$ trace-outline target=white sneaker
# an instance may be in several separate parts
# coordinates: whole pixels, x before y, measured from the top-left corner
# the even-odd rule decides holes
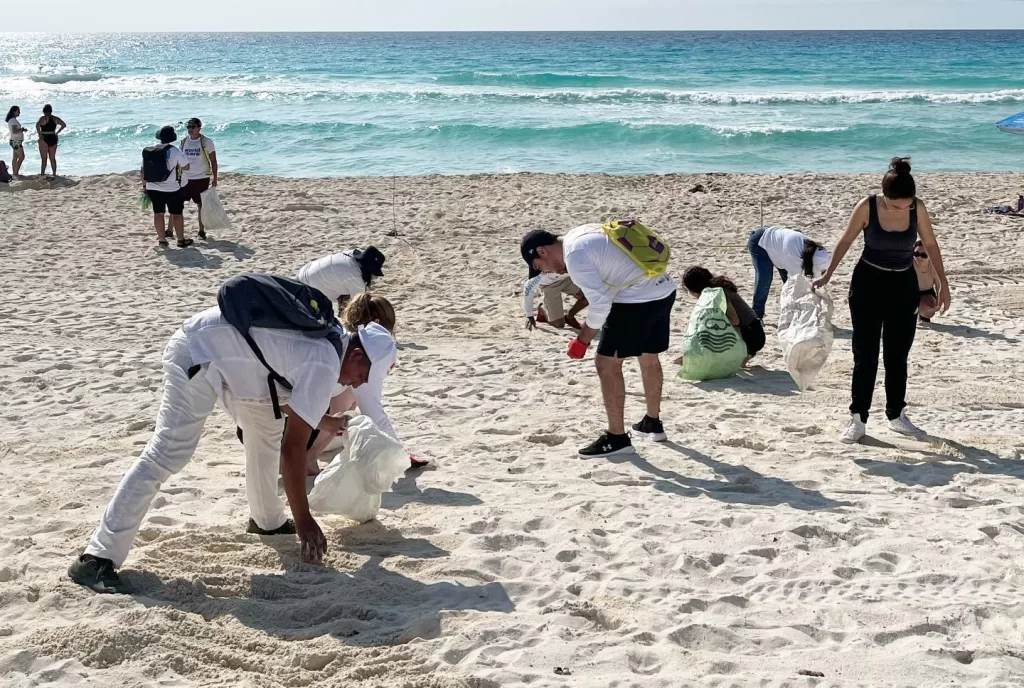
[[[866,435],[866,425],[861,419],[859,414],[853,414],[847,427],[840,438],[841,442],[849,444],[856,443]]]
[[[913,424],[906,415],[905,411],[902,411],[900,416],[896,419],[889,420],[889,428],[895,432],[903,435],[914,436],[919,436],[925,433]]]

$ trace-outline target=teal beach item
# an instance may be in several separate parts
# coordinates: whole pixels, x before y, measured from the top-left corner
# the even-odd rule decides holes
[[[699,381],[729,377],[739,371],[747,354],[746,346],[737,329],[732,325],[727,316],[727,296],[722,288],[708,288],[703,291],[691,314],[688,329],[684,337],[683,362],[678,373],[679,378],[694,381]]]

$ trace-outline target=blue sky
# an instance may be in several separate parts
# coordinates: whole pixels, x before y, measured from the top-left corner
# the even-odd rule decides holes
[[[213,30],[244,31],[269,30],[377,31],[432,30],[603,30],[810,29],[1005,28],[1024,29],[1024,0],[354,0],[301,0],[292,4],[271,0],[203,0],[166,4],[140,3],[136,0],[45,0],[45,16],[31,9],[31,4],[4,13],[3,30],[63,32],[123,31],[136,30],[194,31]]]

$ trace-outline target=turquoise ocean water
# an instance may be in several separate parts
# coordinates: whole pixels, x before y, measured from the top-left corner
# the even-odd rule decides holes
[[[200,116],[217,143],[224,169],[294,176],[320,176],[533,171],[636,173],[703,172],[880,171],[895,154],[912,155],[918,170],[1024,170],[1024,138],[997,131],[994,122],[1024,109],[1024,32],[525,33],[319,34],[156,34],[60,35],[0,34],[0,106],[21,105],[24,123],[33,122],[47,101],[70,126],[61,145],[61,173],[84,174],[134,169],[158,126]]]

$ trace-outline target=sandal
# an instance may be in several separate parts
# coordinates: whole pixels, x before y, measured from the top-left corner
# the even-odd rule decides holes
[[[176,245],[180,248],[185,248],[193,245],[194,241],[191,239],[178,240]]]
[[[168,247],[169,243],[165,240],[158,240],[158,245],[162,247]]]

